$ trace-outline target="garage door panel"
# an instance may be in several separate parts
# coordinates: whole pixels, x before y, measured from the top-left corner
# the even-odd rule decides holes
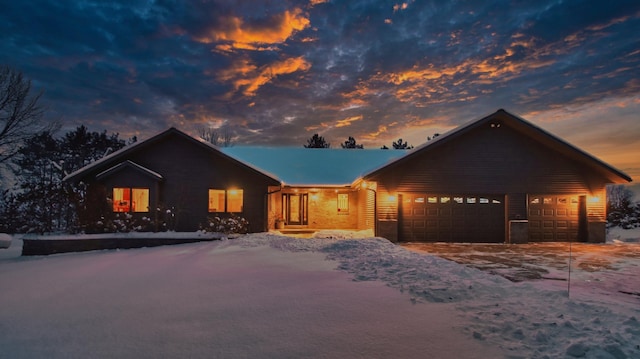
[[[529,195],[528,206],[529,204],[529,241],[568,241],[577,239],[578,225],[578,199],[577,195]]]
[[[434,194],[424,194],[404,193],[401,212],[403,216],[401,220],[401,240],[421,240],[433,242],[437,241],[450,242],[504,242],[504,196],[476,195]],[[420,216],[417,207],[425,209],[426,226],[422,226],[414,221]],[[424,202],[420,199],[417,203],[415,198],[425,198]]]

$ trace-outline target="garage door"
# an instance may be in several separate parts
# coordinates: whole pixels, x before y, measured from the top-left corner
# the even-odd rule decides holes
[[[504,196],[483,195],[432,194],[426,193],[403,193],[400,197],[400,240],[407,241],[440,242],[469,242],[500,243],[505,241],[505,225]]]
[[[538,242],[553,241],[563,241],[576,240],[578,235],[579,211],[579,197],[576,195],[529,195],[528,199],[529,225],[529,240]]]

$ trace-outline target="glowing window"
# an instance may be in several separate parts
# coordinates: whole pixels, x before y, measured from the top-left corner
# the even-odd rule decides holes
[[[492,199],[492,203],[495,204],[500,204],[501,202],[501,200],[497,199]]]
[[[130,188],[113,188],[113,212],[129,212],[131,207],[130,208],[131,198],[131,192]]]
[[[449,203],[451,199],[449,198],[451,197],[440,197],[440,203]]]
[[[425,201],[424,197],[416,197],[414,200],[415,203],[424,203]]]
[[[428,197],[428,203],[436,203],[438,202],[438,198],[434,196],[430,197]]]
[[[566,205],[568,202],[567,198],[563,197],[559,197],[557,200],[558,205],[559,204]]]
[[[454,197],[453,199],[455,203],[460,204],[464,203],[463,202],[463,197]]]
[[[209,189],[208,194],[208,211],[213,212],[222,213],[220,212],[237,213],[243,211],[243,189],[237,189],[224,190],[218,189]]]
[[[132,212],[149,212],[149,189],[145,188],[132,188]]]
[[[208,212],[225,212],[225,191],[217,189],[209,189],[208,202]]]
[[[346,193],[340,193],[338,194],[337,203],[337,211],[340,213],[348,213],[349,209],[349,195]]]
[[[553,198],[549,197],[544,197],[543,200],[543,204],[552,204],[553,202]]]
[[[489,199],[488,198],[484,198],[482,197],[480,198],[479,199],[479,203],[482,204],[487,204],[489,203]]]
[[[466,202],[466,203],[471,204],[475,204],[476,202],[476,198],[474,197],[467,197]]]
[[[535,197],[530,200],[530,204],[540,204],[540,198],[536,197]]]
[[[243,212],[243,190],[239,189],[233,189],[227,191],[227,212]]]
[[[113,212],[149,212],[149,188],[113,188]]]

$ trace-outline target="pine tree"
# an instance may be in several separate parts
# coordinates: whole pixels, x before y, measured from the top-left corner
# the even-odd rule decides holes
[[[361,144],[357,144],[355,138],[350,136],[349,136],[347,141],[346,141],[340,146],[344,149],[363,149],[363,145]]]
[[[404,141],[404,143],[401,137],[399,140],[392,143],[393,148],[395,149],[406,150],[411,149],[414,147],[409,145],[408,145],[407,141]]]
[[[330,148],[330,144],[329,143],[325,141],[324,137],[317,135],[319,134],[314,134],[311,138],[307,140],[307,144],[303,146],[306,148]]]

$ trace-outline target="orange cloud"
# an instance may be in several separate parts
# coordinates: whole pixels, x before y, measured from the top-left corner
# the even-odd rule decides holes
[[[296,8],[274,16],[262,23],[258,24],[247,23],[240,17],[231,16],[220,19],[221,25],[217,28],[212,30],[206,35],[195,38],[196,41],[204,43],[223,42],[217,46],[217,50],[230,51],[234,49],[259,50],[271,50],[275,48],[272,45],[283,43],[292,36],[294,32],[302,30],[310,26],[310,22],[307,15],[300,8]]]
[[[338,120],[335,126],[337,128],[343,127],[350,126],[352,122],[358,121],[363,119],[363,115],[358,115],[360,116],[354,116],[346,118],[342,120]]]
[[[288,74],[300,71],[308,71],[312,65],[304,59],[305,58],[301,56],[294,58],[289,58],[283,61],[273,63],[262,68],[258,74],[251,78],[243,79],[236,81],[236,87],[246,86],[243,93],[248,96],[253,96],[259,88],[278,76],[279,75]]]

